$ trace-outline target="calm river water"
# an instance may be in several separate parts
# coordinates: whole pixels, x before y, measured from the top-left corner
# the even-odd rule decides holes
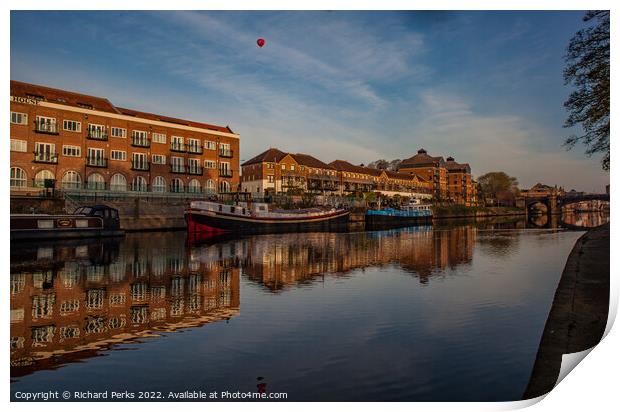
[[[504,401],[520,399],[528,380],[554,293],[569,252],[582,232],[550,229],[520,229],[522,222],[497,220],[488,224],[459,224],[369,232],[262,235],[187,245],[184,232],[127,234],[123,240],[81,241],[33,245],[13,244],[11,250],[10,294],[11,310],[11,393],[27,391],[161,391],[164,397],[174,390],[287,392],[289,401],[370,400],[431,401]]]

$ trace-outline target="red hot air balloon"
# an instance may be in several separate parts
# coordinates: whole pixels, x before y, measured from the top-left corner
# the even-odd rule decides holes
[[[257,39],[257,42],[256,42],[258,46],[262,48],[264,46],[265,42],[265,40],[261,38]]]

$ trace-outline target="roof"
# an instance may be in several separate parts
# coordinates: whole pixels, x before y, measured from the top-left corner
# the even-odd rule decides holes
[[[342,171],[364,174],[372,174],[367,170],[379,170],[377,169],[372,169],[360,166],[354,165],[347,161],[341,160],[336,160],[328,164],[337,170]]]
[[[471,169],[468,163],[457,163],[452,157],[448,157],[446,160],[445,165],[446,169],[450,172],[459,172],[471,173]]]
[[[10,85],[11,96],[26,97],[34,98],[52,103],[84,108],[111,113],[131,116],[143,119],[155,120],[165,122],[212,130],[227,133],[233,133],[231,129],[227,126],[220,126],[204,123],[186,120],[160,115],[124,108],[116,107],[106,98],[93,96],[34,84],[11,80]]]
[[[427,154],[426,150],[420,149],[417,154],[407,159],[403,160],[399,166],[399,170],[400,169],[411,167],[433,166],[435,167],[446,164],[442,156],[433,157]]]
[[[278,162],[285,157],[288,153],[283,152],[276,148],[271,148],[250,159],[243,163],[242,166],[245,166],[257,163],[270,162],[274,162],[274,163]]]
[[[310,155],[301,153],[291,154],[291,156],[296,160],[298,164],[303,165],[309,167],[327,169],[333,169],[335,168]]]

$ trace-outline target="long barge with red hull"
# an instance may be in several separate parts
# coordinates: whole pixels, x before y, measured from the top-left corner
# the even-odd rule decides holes
[[[216,202],[196,201],[191,203],[189,207],[184,213],[189,233],[205,233],[215,235],[230,232],[235,232],[252,234],[290,232],[305,232],[319,230],[335,230],[345,228],[349,220],[349,211],[344,209],[319,209],[287,210],[271,211],[267,204],[261,203],[238,202],[232,206]]]

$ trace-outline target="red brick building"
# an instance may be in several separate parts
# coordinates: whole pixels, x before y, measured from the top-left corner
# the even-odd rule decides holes
[[[39,192],[46,182],[66,191],[154,192],[163,195],[174,193],[190,193],[194,195],[236,191],[239,184],[239,136],[229,128],[117,107],[107,99],[11,80],[10,122],[11,154],[11,193]]]

